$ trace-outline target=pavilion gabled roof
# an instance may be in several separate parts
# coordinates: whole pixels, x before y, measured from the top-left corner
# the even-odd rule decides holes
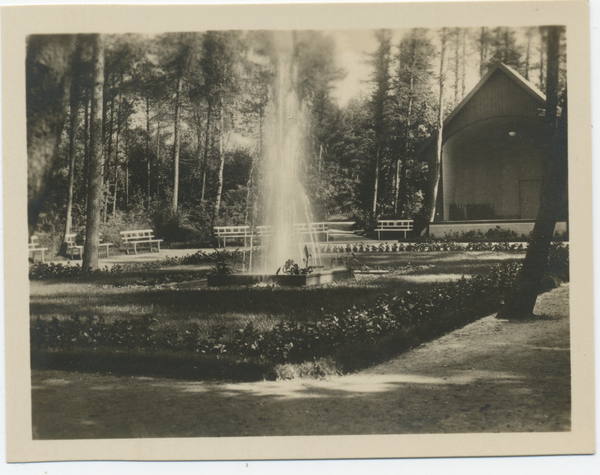
[[[495,72],[500,70],[536,101],[540,104],[540,108],[546,108],[546,96],[532,84],[516,71],[503,63],[499,62],[492,66],[476,85],[454,109],[448,117],[444,120],[443,129],[445,130],[447,127],[458,114],[471,100],[475,95],[486,83]],[[437,131],[430,136],[430,137],[418,150],[415,154],[415,157],[419,157],[437,137]]]

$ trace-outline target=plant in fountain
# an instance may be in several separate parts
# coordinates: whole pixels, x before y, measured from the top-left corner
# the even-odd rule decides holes
[[[302,275],[309,274],[313,272],[318,269],[322,268],[324,266],[314,266],[310,265],[310,260],[312,256],[309,252],[307,246],[305,246],[304,251],[305,257],[303,258],[304,266],[302,268],[292,260],[288,259],[284,265],[277,270],[276,275],[279,275],[281,271],[283,274],[292,275]]]
[[[226,276],[230,275],[238,271],[239,269],[244,267],[244,262],[241,260],[233,260],[227,257],[224,252],[220,251],[213,246],[216,252],[213,258],[216,264],[212,268],[212,275]],[[241,255],[237,249],[234,255]]]

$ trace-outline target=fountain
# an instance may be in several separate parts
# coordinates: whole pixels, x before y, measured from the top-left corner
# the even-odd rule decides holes
[[[252,226],[254,231],[258,230],[263,251],[261,260],[255,259],[250,252],[248,272],[223,276],[211,276],[207,285],[247,285],[262,282],[271,282],[283,285],[312,285],[350,278],[352,274],[347,268],[325,270],[320,255],[317,232],[314,228],[310,202],[304,187],[305,161],[306,114],[294,90],[298,70],[293,61],[293,33],[280,33],[278,39],[278,67],[273,96],[265,115],[265,134],[262,169],[263,177],[261,186],[262,226]]]

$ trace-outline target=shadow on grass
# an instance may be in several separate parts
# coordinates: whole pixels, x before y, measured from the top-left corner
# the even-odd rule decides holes
[[[151,289],[143,287],[132,289],[118,289],[86,286],[82,284],[79,291],[75,286],[71,291],[56,283],[56,291],[45,291],[43,295],[32,292],[30,303],[31,317],[49,315],[102,315],[106,317],[128,318],[133,308],[136,314],[160,315],[167,320],[198,318],[205,319],[212,315],[241,314],[269,314],[277,321],[284,320],[311,321],[326,314],[341,312],[354,306],[374,305],[381,292],[394,295],[404,291],[444,285],[436,282],[417,283],[399,278],[379,278],[377,282],[364,280],[338,286],[319,286],[303,288],[276,287],[272,288],[233,287],[214,289],[208,288],[186,289]]]
[[[223,356],[180,354],[165,351],[153,353],[129,352],[122,352],[106,350],[59,350],[31,349],[31,370],[55,370],[88,373],[99,373],[116,375],[157,377],[196,381],[224,381],[249,382],[275,378],[273,365],[258,362],[248,359]]]
[[[33,380],[32,404],[33,438],[38,440],[173,437],[221,437],[287,435],[307,435],[516,432],[534,431],[553,432],[570,430],[570,395],[568,354],[557,351],[559,363],[549,378],[538,374],[539,364],[516,368],[508,362],[497,368],[489,367],[489,361],[503,361],[504,348],[492,346],[481,361],[469,363],[479,367],[466,373],[460,366],[440,372],[435,364],[428,370],[414,371],[405,369],[389,374],[356,375],[324,381],[267,382],[242,384],[146,378],[116,378],[114,372],[108,376],[95,374],[35,374]],[[533,348],[525,356],[533,356]]]

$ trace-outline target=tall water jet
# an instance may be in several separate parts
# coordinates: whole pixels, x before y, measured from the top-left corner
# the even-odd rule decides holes
[[[208,286],[251,285],[259,283],[271,283],[296,286],[324,284],[353,277],[351,269],[343,268],[321,270],[322,264],[309,199],[304,186],[309,155],[306,143],[309,117],[296,92],[298,68],[295,61],[293,33],[277,33],[277,73],[271,92],[271,100],[265,112],[263,151],[261,167],[261,177],[258,181],[260,213],[251,213],[259,218],[252,220],[252,239],[258,235],[263,249],[261,260],[255,261],[251,252],[249,260],[249,272],[240,274],[212,275],[208,277]],[[288,261],[293,261],[298,266],[297,273],[284,268]]]
[[[307,114],[299,100],[296,91],[298,67],[295,63],[293,33],[281,33],[278,38],[277,76],[273,88],[272,100],[266,112],[263,172],[264,176],[263,203],[263,223],[269,230],[269,235],[265,240],[266,251],[262,271],[274,273],[289,260],[294,260],[300,267],[321,266],[320,256],[315,233],[310,229],[313,221],[309,199],[303,185],[306,174],[306,148]]]

